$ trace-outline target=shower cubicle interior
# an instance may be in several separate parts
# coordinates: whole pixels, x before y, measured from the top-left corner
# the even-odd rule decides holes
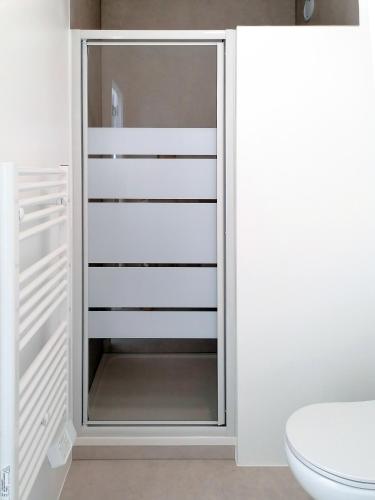
[[[172,41],[120,42],[89,41],[83,44],[83,194],[84,310],[84,421],[89,425],[134,424],[225,425],[225,421],[224,236],[225,209],[224,204],[224,41]]]

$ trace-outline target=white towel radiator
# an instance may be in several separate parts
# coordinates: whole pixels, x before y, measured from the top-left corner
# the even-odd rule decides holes
[[[1,442],[1,499],[26,500],[57,432],[63,428],[69,413],[69,362],[70,302],[69,195],[68,168],[64,166],[53,168],[20,168],[10,163],[0,164],[0,315],[1,349],[0,369],[1,373]],[[64,450],[69,454],[69,446]]]

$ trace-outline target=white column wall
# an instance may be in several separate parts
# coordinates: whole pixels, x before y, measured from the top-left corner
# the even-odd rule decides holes
[[[0,162],[9,161],[21,166],[52,167],[70,163],[70,89],[69,24],[69,0],[2,0],[0,4]],[[30,495],[30,500],[57,499],[70,464],[53,470],[46,459]],[[35,236],[22,245],[20,268],[30,265],[40,254],[41,248],[47,249],[54,243],[41,236]],[[22,360],[26,365],[29,360],[24,356]]]
[[[69,0],[3,0],[0,4],[0,84],[1,88],[0,97],[1,118],[0,123],[0,160],[30,166],[50,166],[69,162],[69,75],[70,71],[69,58]]]
[[[374,87],[366,2],[361,2],[362,27],[243,27],[238,29],[237,82],[237,356],[238,405],[237,424],[238,437],[237,460],[240,465],[284,465],[283,436],[285,423],[289,415],[299,407],[316,402],[375,399],[375,128]]]

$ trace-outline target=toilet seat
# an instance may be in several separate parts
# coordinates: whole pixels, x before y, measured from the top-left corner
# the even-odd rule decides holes
[[[286,446],[289,451],[295,458],[298,461],[307,468],[319,476],[326,478],[334,482],[357,489],[370,490],[374,490],[374,499],[375,497],[375,483],[368,483],[353,481],[349,479],[336,475],[332,474],[325,470],[321,469],[310,463],[299,454],[296,451],[286,439]]]
[[[375,490],[375,400],[357,403],[331,403],[314,405],[303,408],[292,415],[288,421],[286,428],[286,439],[288,447],[298,460],[318,474],[337,482],[356,488]]]

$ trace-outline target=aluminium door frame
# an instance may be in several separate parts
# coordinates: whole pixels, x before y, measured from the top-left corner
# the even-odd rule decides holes
[[[234,30],[218,31],[103,31],[99,30],[81,31],[73,31],[73,106],[72,110],[73,126],[73,156],[75,179],[74,191],[76,222],[74,230],[75,240],[75,287],[74,318],[75,332],[74,393],[75,424],[81,439],[90,436],[154,436],[173,435],[225,437],[234,435],[234,385],[235,319],[234,201],[234,72],[235,34]],[[221,360],[218,367],[218,403],[219,413],[217,422],[143,422],[113,421],[88,422],[86,418],[88,393],[87,372],[88,361],[87,350],[88,343],[87,320],[87,245],[82,245],[87,236],[87,227],[78,221],[81,215],[87,220],[86,189],[80,171],[83,166],[83,178],[87,178],[87,79],[87,45],[216,45],[218,58],[217,94],[218,98],[217,115],[218,140],[217,145],[217,161],[221,166],[222,175],[217,176],[218,195],[217,216],[217,226],[221,241],[218,247],[218,356]],[[79,342],[83,325],[83,342]],[[220,106],[219,98],[221,94],[224,101]],[[84,360],[82,367],[82,353]]]
[[[153,40],[145,41],[123,40],[114,42],[86,40],[82,44],[82,119],[83,141],[82,161],[83,169],[83,274],[84,281],[83,298],[83,330],[84,334],[83,359],[83,423],[88,426],[123,425],[183,425],[205,426],[210,425],[225,425],[225,340],[224,313],[225,309],[224,286],[224,276],[225,260],[224,247],[225,243],[224,238],[225,229],[224,222],[225,207],[223,201],[224,193],[224,58],[223,41],[165,41]],[[217,122],[216,126],[217,132],[216,161],[217,183],[216,225],[217,229],[217,376],[217,401],[218,419],[208,421],[191,421],[187,420],[175,421],[136,421],[88,420],[88,396],[89,392],[88,369],[89,365],[88,348],[89,343],[88,320],[88,289],[88,201],[87,185],[88,179],[88,87],[88,48],[93,45],[98,46],[191,46],[216,46],[217,56]]]

